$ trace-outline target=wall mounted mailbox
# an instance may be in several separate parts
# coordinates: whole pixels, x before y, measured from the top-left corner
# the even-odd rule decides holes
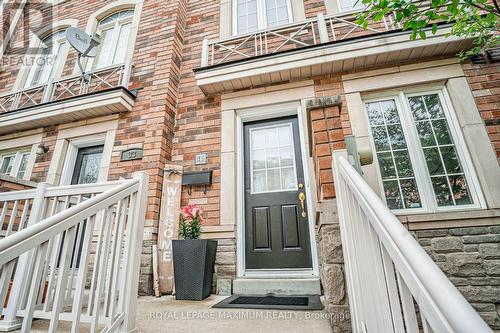
[[[188,194],[192,194],[191,193],[192,186],[204,186],[204,192],[206,195],[207,189],[207,187],[212,184],[212,170],[208,171],[194,172],[187,172],[183,173],[182,178],[182,185],[185,186],[189,186]]]

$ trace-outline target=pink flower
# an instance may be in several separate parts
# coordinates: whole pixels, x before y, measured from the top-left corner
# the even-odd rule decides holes
[[[203,209],[199,206],[195,204],[189,204],[181,209],[181,213],[184,219],[187,220],[192,220],[198,218],[200,219],[200,223],[201,222],[205,221]]]

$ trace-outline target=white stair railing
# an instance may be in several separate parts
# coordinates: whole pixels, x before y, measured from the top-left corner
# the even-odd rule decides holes
[[[350,164],[344,151],[334,152],[333,161],[334,177],[344,258],[353,332],[378,332],[382,333],[419,332],[456,332],[471,333],[492,332],[488,326],[396,217]]]
[[[57,332],[59,321],[71,321],[71,332],[77,332],[84,325],[92,332],[126,332],[134,330],[142,240],[147,199],[148,176],[139,172],[133,179],[96,184],[50,187],[41,183],[37,189],[0,194],[0,202],[7,213],[10,228],[11,233],[0,241],[0,309],[4,317],[0,322],[7,321],[12,325],[16,316],[21,318],[21,332],[30,332],[33,318],[46,319],[49,332]]]

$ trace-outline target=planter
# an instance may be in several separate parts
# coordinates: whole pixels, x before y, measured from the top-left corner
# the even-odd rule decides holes
[[[196,239],[191,240],[172,240],[173,251],[174,267],[175,291],[177,300],[202,300],[210,295],[211,292],[217,244],[216,240]]]

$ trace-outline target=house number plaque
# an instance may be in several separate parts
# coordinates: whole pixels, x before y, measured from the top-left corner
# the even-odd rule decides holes
[[[123,151],[121,154],[121,161],[125,161],[136,160],[142,159],[143,155],[143,149],[141,148],[133,148]]]
[[[204,165],[208,163],[208,153],[200,153],[202,154],[197,154],[195,157],[195,165]]]

